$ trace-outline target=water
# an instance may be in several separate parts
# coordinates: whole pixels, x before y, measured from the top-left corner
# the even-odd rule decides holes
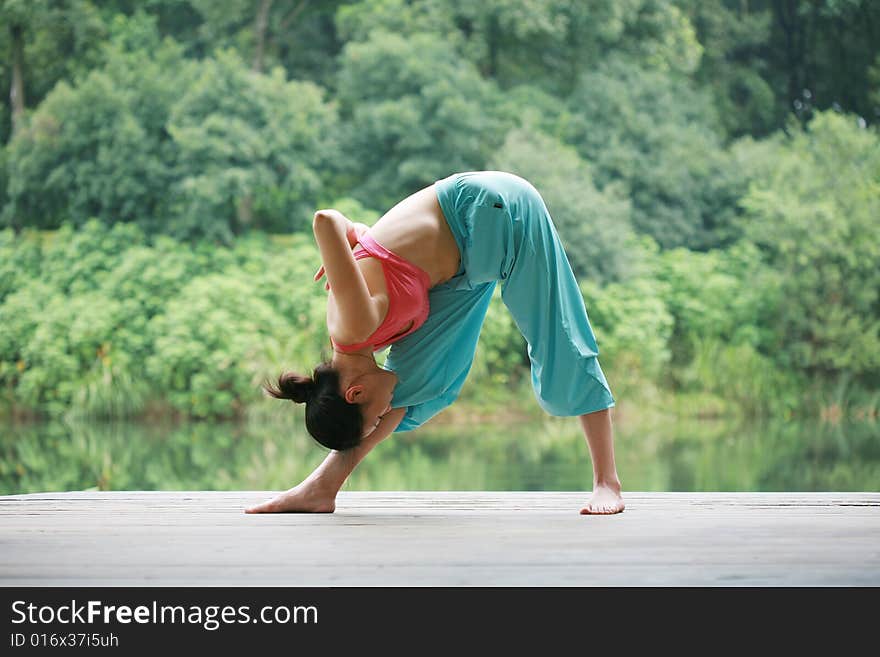
[[[272,421],[237,424],[151,424],[47,423],[3,425],[0,435],[0,494],[81,490],[279,490],[300,482],[322,459],[326,451],[311,441],[296,418],[284,422]],[[617,465],[626,491],[880,491],[880,425],[874,422],[832,424],[774,421],[745,426],[719,422],[669,420],[639,425],[615,421]],[[549,418],[505,424],[429,425],[416,432],[398,434],[378,446],[357,469],[343,490],[589,490],[591,479],[589,454],[576,419]]]

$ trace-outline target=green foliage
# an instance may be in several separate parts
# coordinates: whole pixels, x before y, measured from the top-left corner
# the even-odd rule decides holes
[[[319,207],[324,208],[334,208],[343,214],[354,222],[372,225],[382,216],[382,212],[366,207],[357,200],[350,197],[345,197],[332,200],[325,203],[319,202]]]
[[[348,193],[372,206],[390,207],[407,194],[453,172],[483,168],[492,149],[503,139],[503,130],[496,109],[494,84],[483,79],[472,65],[458,56],[450,44],[435,35],[422,33],[406,38],[386,32],[373,32],[366,41],[347,43],[342,55],[339,82],[340,113],[344,120],[343,143],[346,159],[340,166],[350,187]]]
[[[232,234],[255,226],[280,233],[309,227],[315,198],[322,186],[320,171],[331,161],[327,138],[335,131],[335,115],[332,108],[323,103],[321,90],[315,84],[286,81],[283,70],[276,67],[269,76],[252,73],[233,51],[224,51],[201,65],[193,83],[171,109],[167,129],[173,139],[179,172],[172,209],[177,218],[175,233],[182,236],[204,236],[228,241]]]
[[[56,293],[47,298],[39,314],[39,321],[21,353],[26,366],[17,383],[16,396],[21,405],[32,408],[44,408],[52,414],[60,414],[69,406],[82,387],[93,386],[96,380],[104,380],[108,386],[122,373],[129,372],[127,333],[123,331],[125,316],[122,304],[99,293],[90,291],[68,298]]]
[[[692,337],[691,358],[687,364],[676,371],[676,386],[683,393],[697,392],[707,395],[714,395],[725,403],[725,414],[740,413],[750,417],[760,416],[791,417],[794,412],[805,412],[805,406],[801,397],[806,385],[796,371],[781,370],[771,357],[763,355],[748,343],[729,343],[710,335]]]
[[[25,408],[38,409],[54,414],[64,412],[76,398],[79,406],[98,414],[132,411],[127,401],[143,396],[143,387],[131,373],[143,335],[127,329],[133,301],[122,295],[107,294],[113,274],[126,248],[136,249],[143,238],[135,227],[120,225],[108,232],[98,222],[88,222],[80,232],[67,227],[49,239],[35,239],[35,235],[25,235],[7,245],[17,267],[16,290],[7,295],[0,307],[0,321],[8,329],[0,343],[0,382],[13,392],[14,403]],[[117,392],[104,410],[99,409],[96,395],[111,399],[105,392],[112,389]],[[127,382],[120,387],[120,377]]]
[[[742,204],[747,212],[746,235],[760,247],[769,266],[779,273],[777,302],[771,319],[778,361],[785,367],[831,377],[845,371],[875,386],[880,380],[880,319],[877,300],[880,293],[880,233],[877,220],[880,215],[880,135],[859,125],[853,117],[820,112],[804,130],[792,124],[790,137],[776,137],[767,148],[760,148],[748,162],[758,170]],[[764,158],[769,147],[773,159]]]
[[[702,48],[687,17],[673,4],[651,0],[597,0],[587,3],[577,0],[489,0],[477,3],[452,3],[441,0],[406,2],[402,0],[352,2],[341,7],[336,14],[336,24],[341,38],[352,41],[365,41],[380,30],[409,37],[431,31],[451,44],[485,76],[496,80],[503,89],[528,82],[558,96],[566,95],[579,74],[590,70],[609,53],[620,53],[660,69],[691,72],[698,64]]]
[[[40,268],[34,275],[49,283],[62,294],[75,294],[96,289],[107,279],[114,268],[121,262],[124,250],[144,243],[143,232],[136,226],[125,224],[116,225],[109,230],[96,220],[90,220],[78,231],[67,225],[43,241]]]
[[[8,177],[7,166],[7,161],[8,157],[7,150],[2,144],[4,142],[0,138],[0,226],[3,226],[2,217],[2,209],[6,206],[7,202]],[[0,105],[0,123],[6,121],[6,105]]]
[[[611,58],[603,62],[593,71],[582,76],[569,102],[572,115],[568,131],[569,138],[583,157],[594,166],[594,178],[601,187],[616,180],[624,184],[632,204],[632,224],[638,231],[651,236],[664,248],[683,246],[694,249],[704,249],[727,243],[736,237],[732,223],[736,216],[736,200],[745,189],[746,180],[743,172],[733,167],[719,140],[716,121],[710,98],[678,74],[649,69],[620,59]]]
[[[323,103],[322,90],[312,83],[287,81],[281,68],[265,76],[251,72],[234,52],[219,52],[216,58],[197,63],[184,59],[181,48],[169,40],[161,41],[149,19],[118,20],[113,40],[107,45],[106,66],[92,71],[74,86],[60,82],[8,147],[9,201],[2,216],[9,226],[55,227],[65,220],[79,225],[95,216],[109,223],[136,222],[150,233],[161,231],[181,237],[229,240],[233,234],[253,227],[276,231],[301,230],[323,185],[321,173],[335,157],[331,136],[335,131],[334,107]]]
[[[785,114],[788,108],[781,107],[773,88],[774,82],[762,60],[769,44],[773,18],[771,9],[760,2],[745,10],[742,3],[725,0],[676,0],[695,27],[699,41],[704,46],[703,55],[695,75],[701,86],[711,90],[719,118],[728,134],[736,137],[744,134],[761,135],[769,133]]]
[[[370,2],[355,2],[345,4],[338,9],[335,16],[335,24],[340,37],[346,41],[367,41],[374,32],[381,31],[407,36],[421,32],[430,32],[451,20],[455,9],[451,3],[433,1],[412,3],[401,0],[374,0]]]
[[[92,71],[74,86],[62,81],[55,87],[31,118],[27,125],[14,136],[8,147],[8,203],[3,213],[5,224],[15,226],[56,227],[66,220],[80,226],[91,217],[100,217],[108,221],[133,221],[155,230],[155,222],[167,212],[167,191],[174,177],[171,154],[165,129],[170,105],[189,85],[192,64],[183,60],[179,47],[167,41],[159,43],[156,37],[147,50],[124,51],[115,41],[108,44],[107,66]]]
[[[869,96],[870,100],[876,108],[880,108],[880,54],[877,54],[873,64],[869,70],[868,74],[870,91],[869,92]]]
[[[100,50],[109,33],[100,11],[90,0],[65,1],[31,0],[0,0],[0,49],[4,60],[0,65],[0,85],[7,94],[11,86],[13,64],[12,51],[13,31],[19,29],[23,47],[20,72],[23,78],[24,102],[27,107],[35,107],[59,80],[71,78],[100,62]],[[11,110],[3,102],[0,106],[0,143],[6,143],[11,133]]]
[[[731,135],[763,136],[784,125],[791,112],[804,122],[809,121],[816,110],[843,109],[875,122],[880,115],[880,103],[871,93],[871,64],[876,61],[878,45],[876,27],[880,14],[880,5],[870,0],[795,0],[783,3],[770,0],[674,0],[689,18],[704,49],[701,65],[695,76],[699,83],[712,91],[723,122]]]
[[[724,251],[715,250],[699,254],[682,248],[667,251],[657,260],[653,275],[664,287],[663,300],[676,322],[670,344],[675,362],[686,363],[693,357],[694,340],[714,339],[735,345],[746,344],[757,349],[772,343],[771,318],[778,301],[777,274],[765,266],[756,247],[749,242],[741,242]]]
[[[782,110],[779,114],[780,125],[791,110],[804,123],[811,120],[817,111],[835,109],[853,113],[876,122],[880,115],[880,106],[871,100],[869,72],[879,50],[876,28],[880,15],[880,5],[870,0],[799,0],[781,5],[765,1],[761,4],[768,9],[772,7],[774,16],[773,27],[762,57],[774,80],[776,89],[785,91],[776,95]],[[810,47],[792,48],[793,38]]]
[[[242,414],[245,404],[259,399],[259,382],[285,364],[309,370],[326,340],[323,324],[324,293],[311,279],[319,260],[316,248],[301,235],[280,245],[256,236],[240,240],[232,250],[199,243],[194,249],[163,236],[148,245],[135,226],[119,224],[109,231],[93,220],[77,232],[66,226],[51,238],[37,239],[30,233],[15,238],[9,230],[0,233],[0,252],[7,256],[0,271],[3,293],[0,299],[0,382],[8,406],[59,415],[69,412],[90,417],[132,416],[146,412],[150,404],[165,403],[186,416],[225,417]]]
[[[636,278],[623,283],[613,283],[601,288],[589,281],[580,284],[590,321],[596,334],[600,361],[616,396],[625,398],[659,380],[670,360],[668,343],[673,326],[673,319],[663,303],[658,283],[646,278]]]
[[[333,26],[334,16],[338,6],[346,4],[337,0],[283,2],[260,0],[227,0],[219,3],[214,0],[152,0],[152,12],[161,12],[164,31],[188,47],[194,57],[202,57],[218,49],[235,49],[255,72],[266,72],[280,65],[293,77],[325,85],[335,71],[335,57],[338,53],[339,45]],[[265,9],[264,21],[260,20]]]
[[[40,265],[40,237],[38,233],[31,231],[24,233],[17,239],[15,233],[10,229],[0,230],[0,304],[4,301],[7,296],[22,286],[28,278],[34,276],[38,273]]]
[[[151,320],[148,330],[156,337],[153,353],[146,360],[147,375],[163,389],[173,407],[198,417],[240,415],[242,399],[253,399],[259,373],[250,368],[267,337],[285,330],[283,318],[264,301],[254,295],[254,281],[249,281],[239,272],[231,271],[197,278],[185,286],[177,296],[169,302],[163,312]]]
[[[500,287],[496,287],[482,328],[475,358],[468,379],[480,382],[481,386],[470,385],[465,392],[478,399],[487,395],[487,389],[496,388],[506,390],[523,379],[528,379],[529,363],[525,341],[502,300]]]
[[[284,367],[308,372],[326,346],[325,295],[310,279],[319,259],[307,223],[317,207],[337,207],[355,220],[371,224],[403,197],[455,171],[495,168],[513,171],[532,181],[544,196],[583,288],[610,382],[619,399],[681,394],[682,408],[770,413],[861,405],[876,410],[880,370],[878,134],[872,125],[880,114],[880,56],[871,34],[880,6],[866,0],[752,1],[564,0],[259,2],[190,0],[35,2],[0,0],[0,87],[11,89],[14,69],[24,78],[25,112],[12,135],[12,106],[0,103],[0,227],[0,279],[0,403],[7,409],[106,417],[140,415],[159,408],[202,417],[237,415],[259,398],[258,380]],[[523,341],[499,300],[489,310],[471,379],[488,395],[528,384]],[[834,106],[855,114],[822,112]]]

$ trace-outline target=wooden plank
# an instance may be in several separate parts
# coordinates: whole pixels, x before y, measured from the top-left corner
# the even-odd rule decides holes
[[[581,516],[577,513],[586,496],[583,492],[341,492],[333,515],[288,514],[246,515],[243,508],[273,495],[269,492],[48,492],[0,498],[0,585],[288,585],[293,586],[392,585],[880,585],[880,493],[626,493],[627,511],[615,517]]]

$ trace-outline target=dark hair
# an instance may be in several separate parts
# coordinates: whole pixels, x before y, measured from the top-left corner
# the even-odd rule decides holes
[[[327,448],[342,451],[356,446],[360,443],[363,427],[363,421],[358,404],[349,403],[339,393],[340,373],[327,361],[314,368],[312,379],[292,372],[285,372],[280,375],[276,386],[266,382],[263,387],[269,395],[278,399],[288,399],[298,403],[305,403],[305,417],[307,430],[316,441]]]

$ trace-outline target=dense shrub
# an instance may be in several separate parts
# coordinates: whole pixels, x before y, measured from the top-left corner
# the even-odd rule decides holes
[[[278,242],[257,236],[238,241],[234,250],[203,243],[192,246],[161,237],[149,244],[135,226],[119,224],[108,231],[97,222],[89,222],[78,232],[67,226],[52,235],[0,233],[0,250],[7,256],[0,271],[4,293],[0,300],[0,382],[7,405],[55,415],[69,410],[95,416],[122,416],[143,413],[151,403],[166,403],[185,414],[201,417],[234,415],[259,397],[259,380],[283,364],[307,369],[316,363],[326,338],[323,323],[324,292],[310,280],[319,259],[316,248],[302,235]]]
[[[816,376],[835,378],[845,373],[871,387],[880,384],[880,235],[880,134],[867,128],[854,117],[828,112],[819,114],[803,129],[792,123],[789,136],[780,134],[760,145],[748,139],[737,152],[744,165],[754,169],[757,173],[742,203],[748,214],[743,226],[748,239],[758,246],[766,264],[777,273],[778,299],[769,322],[777,362],[784,368],[804,371]]]

